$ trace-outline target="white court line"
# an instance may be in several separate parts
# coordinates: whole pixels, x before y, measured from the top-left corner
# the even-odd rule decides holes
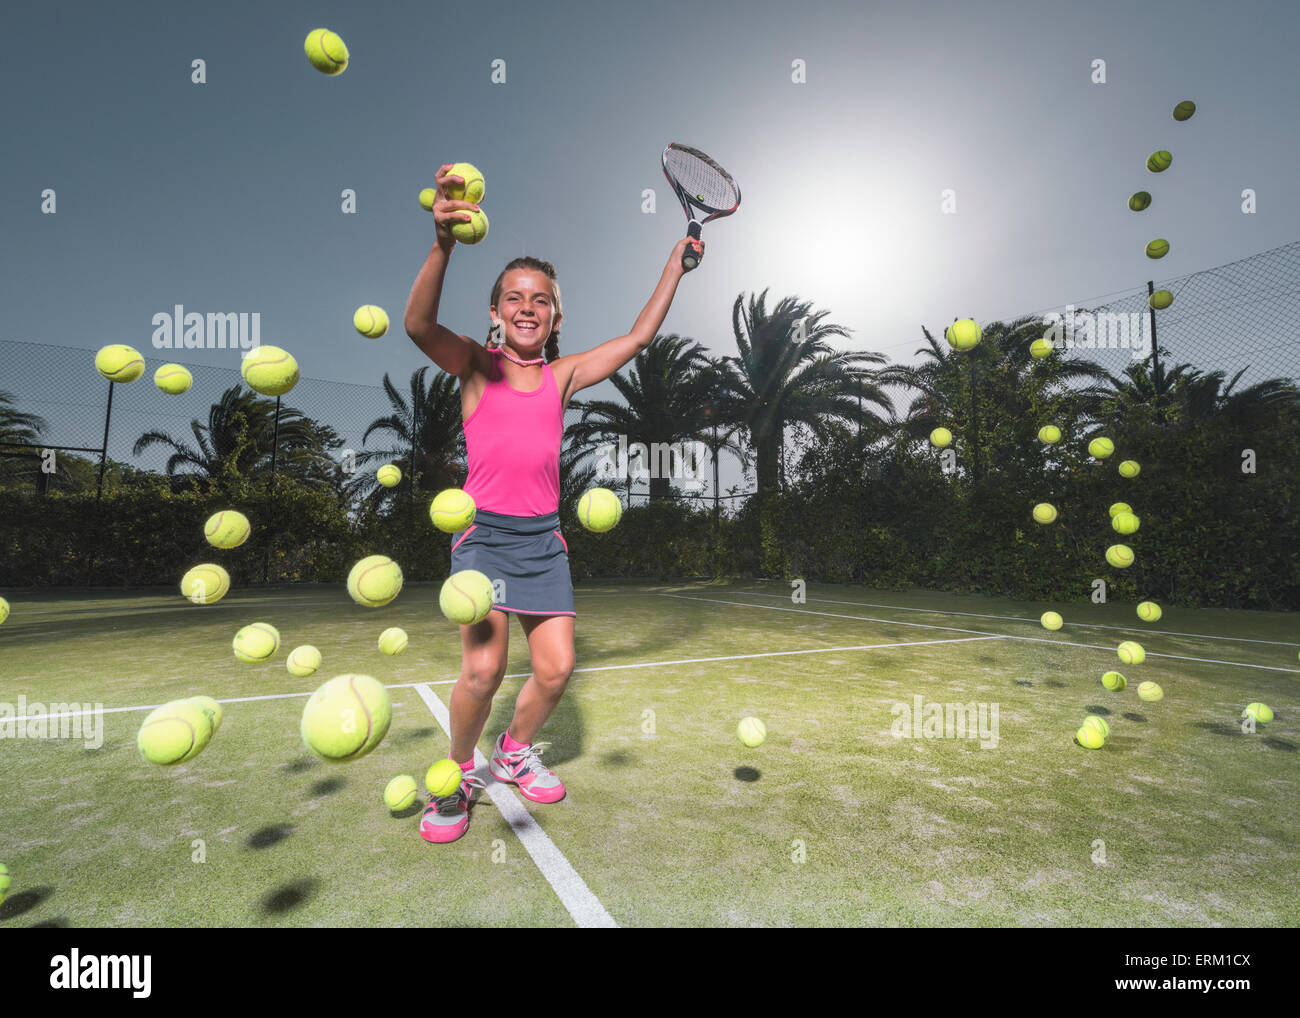
[[[566,858],[504,783],[492,779],[489,774],[486,792],[520,839],[522,843],[579,928],[617,928],[617,924]],[[450,739],[450,722],[448,709],[426,683],[415,688]],[[486,770],[488,759],[476,747],[475,755],[476,770]]]
[[[1115,651],[1115,646],[1092,645],[1061,640],[1003,634],[991,634],[950,626],[914,623],[899,620],[840,614],[820,611],[750,603],[676,594],[662,594],[661,596],[758,609],[790,612],[801,614],[861,621],[870,621],[884,624],[976,634],[986,636],[1000,636],[1005,639],[1026,642],[1036,642],[1063,647]],[[1300,674],[1300,669],[1285,668],[1214,659],[1207,659],[1181,655],[1147,652],[1147,658],[1156,657],[1188,662],[1208,663],[1261,670],[1279,671],[1291,674]]]
[[[1128,627],[1089,623],[1069,622],[1070,626],[1108,629],[1146,634],[1167,635],[1210,640],[1220,640],[1244,643],[1257,643],[1277,646],[1300,647],[1300,643],[1280,641],[1155,630],[1140,626]],[[921,608],[822,598],[811,598],[807,600],[822,603],[884,608],[892,610],[922,612],[947,616],[963,616],[1006,621],[1037,622],[1037,620],[1014,616],[1005,616],[956,611],[934,608]],[[739,591],[741,595],[786,598],[789,594],[776,594],[757,591]]]

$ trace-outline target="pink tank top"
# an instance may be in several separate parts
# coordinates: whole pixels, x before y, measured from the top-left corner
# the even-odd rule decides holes
[[[463,488],[481,510],[514,516],[542,516],[559,512],[559,459],[563,420],[561,397],[550,366],[544,363],[542,385],[532,392],[517,391],[505,381],[495,354],[492,371],[476,409],[463,423],[468,459],[468,476]]]

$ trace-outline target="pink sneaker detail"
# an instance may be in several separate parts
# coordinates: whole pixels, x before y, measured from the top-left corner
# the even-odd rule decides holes
[[[498,740],[489,764],[489,772],[500,781],[516,785],[520,793],[529,800],[540,803],[553,803],[565,798],[566,788],[556,775],[542,764],[540,757],[543,748],[550,744],[545,742],[534,743],[512,752],[504,750],[504,733]]]
[[[485,787],[483,782],[472,774],[466,773],[457,791],[449,795],[432,800],[422,814],[419,827],[421,838],[432,843],[450,843],[463,836],[468,827],[469,811],[474,802],[475,790]]]

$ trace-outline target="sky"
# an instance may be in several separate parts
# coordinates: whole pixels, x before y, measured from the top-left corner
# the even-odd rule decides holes
[[[1003,320],[1219,265],[1297,240],[1300,76],[1292,51],[1300,32],[1300,6],[1287,2],[818,2],[715,2],[414,3],[55,3],[6,4],[6,59],[0,65],[6,159],[0,162],[0,254],[6,314],[0,340],[91,349],[112,341],[137,346],[153,366],[168,358],[211,368],[214,380],[239,367],[231,350],[153,351],[153,315],[182,304],[186,311],[261,313],[261,341],[290,349],[306,378],[371,387],[428,363],[400,327],[407,293],[434,237],[417,197],[443,162],[471,161],[485,173],[490,234],[482,244],[454,250],[440,316],[454,331],[485,337],[491,284],[508,259],[527,252],[555,263],[564,295],[561,353],[584,350],[629,330],[686,222],[660,171],[660,152],[669,140],[701,147],[732,172],[744,193],[738,213],[703,228],[708,250],[701,267],[684,279],[662,332],[690,336],[719,357],[735,353],[730,310],[738,294],[801,297],[852,332],[842,348],[877,350],[900,362],[957,316]],[[139,420],[182,426],[210,401],[200,385],[179,404],[144,386],[121,398],[121,443]],[[316,26],[338,31],[352,53],[345,73],[326,77],[307,63],[302,40]],[[395,324],[381,340],[362,339],[351,326],[352,310],[365,302],[384,306]],[[80,381],[59,380],[41,413],[57,419],[59,401],[81,400]],[[1144,169],[1148,153],[1172,150],[1174,166],[1158,180]],[[1152,209],[1136,217],[1124,203],[1140,187],[1158,194]],[[1142,253],[1152,235],[1170,238],[1172,253],[1157,264]],[[1188,97],[1199,105],[1191,121],[1174,123],[1171,108]],[[1242,189],[1258,193],[1258,213],[1241,213]],[[350,389],[317,386],[343,408]],[[341,212],[344,190],[355,193],[356,214]],[[644,212],[645,189],[655,190],[656,211]],[[493,83],[494,61],[504,61],[505,82]],[[608,382],[584,396],[612,397]]]

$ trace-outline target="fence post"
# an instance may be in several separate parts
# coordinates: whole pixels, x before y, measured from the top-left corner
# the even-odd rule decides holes
[[[102,500],[103,485],[106,463],[107,449],[111,418],[114,382],[109,381],[109,391],[106,412],[103,442],[101,453],[101,461],[98,476],[97,502]]]
[[[273,428],[273,437],[271,471],[269,490],[273,504],[276,479],[278,448],[278,431],[281,406],[281,397],[277,395]],[[270,542],[263,553],[263,585],[269,583],[269,562]],[[275,539],[272,533],[271,542]]]
[[[1160,378],[1159,353],[1155,310],[1150,304],[1150,297],[1154,292],[1154,282],[1149,280],[1147,284],[1148,292],[1149,317],[1152,345],[1152,379],[1154,398],[1153,400],[1157,421],[1163,423],[1160,408],[1160,392],[1159,388]]]

